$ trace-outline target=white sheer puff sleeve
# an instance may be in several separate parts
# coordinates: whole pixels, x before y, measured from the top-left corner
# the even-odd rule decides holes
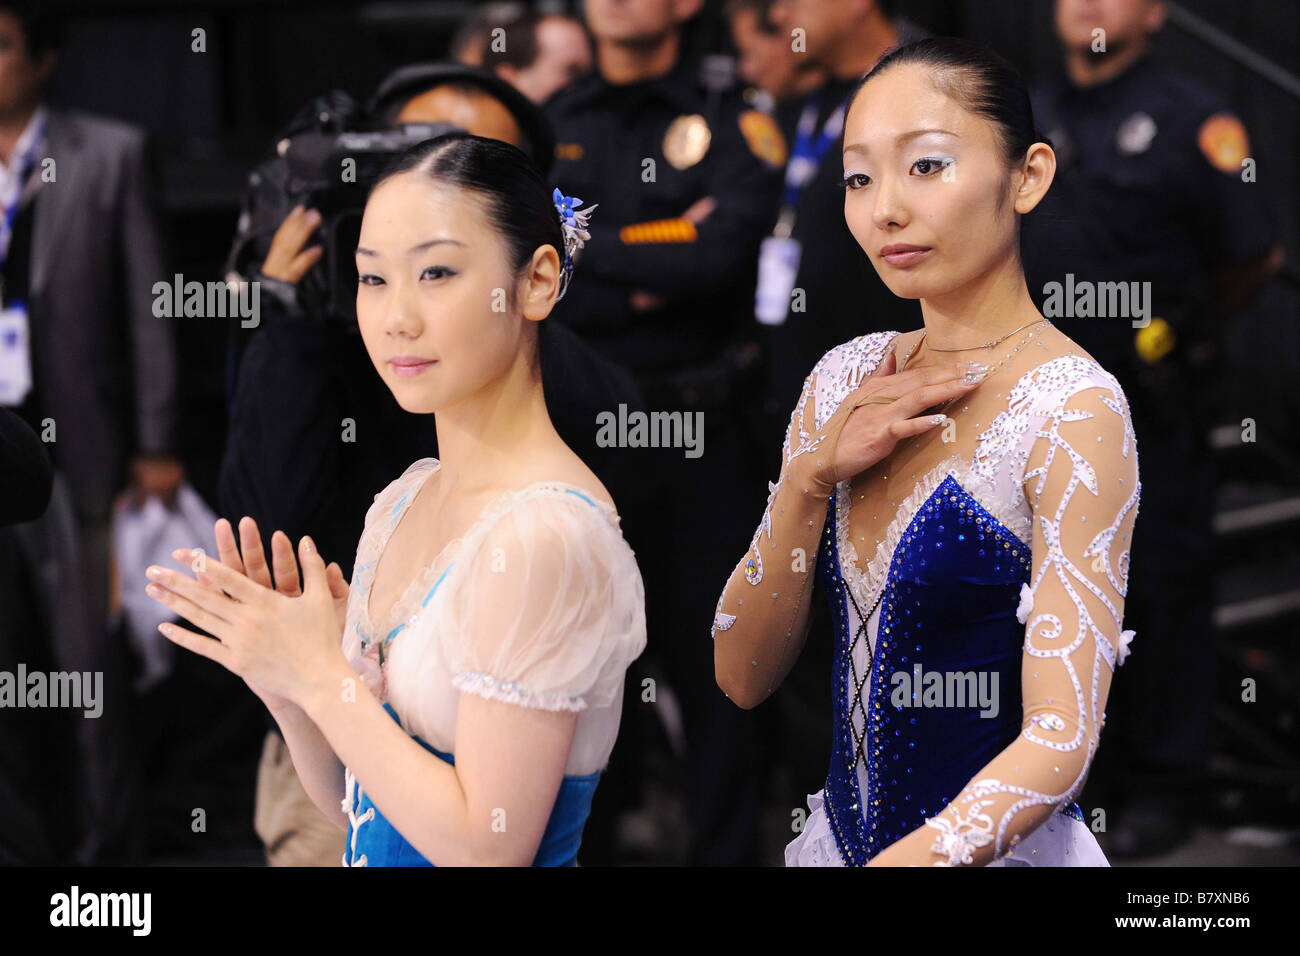
[[[615,524],[615,517],[579,495],[554,488],[533,488],[512,499],[501,513],[484,522],[463,550],[447,614],[442,643],[454,684],[460,691],[533,708],[576,711],[620,706],[625,671],[645,647],[644,589],[635,558]]]
[[[1115,667],[1124,660],[1132,633],[1121,630],[1131,538],[1140,495],[1136,443],[1127,404],[1117,381],[1103,373],[1059,391],[1032,428],[1030,452],[1024,461],[1023,492],[1033,512],[1032,578],[1022,591],[1018,617],[1026,625],[1022,667],[1022,728],[1018,738],[981,770],[940,814],[884,851],[875,861],[882,864],[981,865],[1000,857],[1080,793],[1099,743],[1106,701]]]

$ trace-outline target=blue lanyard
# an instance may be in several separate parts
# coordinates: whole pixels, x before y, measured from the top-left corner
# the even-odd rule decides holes
[[[21,203],[22,193],[27,180],[36,163],[38,148],[42,140],[44,125],[44,117],[42,117],[36,128],[34,136],[30,143],[28,155],[24,158],[17,181],[18,189],[13,201],[7,205],[4,211],[4,233],[8,238],[4,249],[0,251],[0,269],[6,263],[8,254],[9,243],[12,239],[13,226]]]
[[[783,205],[792,211],[797,205],[803,189],[812,178],[833,142],[841,135],[847,102],[843,102],[828,116],[814,141],[813,131],[820,102],[820,94],[815,93],[810,95],[800,117],[790,159],[786,165],[785,186]]]

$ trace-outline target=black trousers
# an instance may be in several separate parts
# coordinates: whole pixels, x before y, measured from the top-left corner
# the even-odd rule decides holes
[[[716,604],[730,574],[741,559],[759,521],[766,496],[766,483],[750,436],[731,409],[704,410],[703,447],[699,457],[687,458],[682,448],[640,449],[650,491],[638,514],[632,514],[624,529],[639,561],[646,590],[648,655],[657,659],[680,706],[686,749],[686,803],[690,844],[686,857],[692,866],[756,865],[761,859],[760,822],[767,755],[761,733],[762,714],[744,710],[728,700],[716,684],[710,631]],[[642,700],[644,670],[635,664],[628,673],[629,707],[656,707]]]
[[[71,862],[73,836],[63,824],[72,812],[67,775],[75,766],[69,714],[53,709],[0,708],[0,865],[57,865]],[[53,668],[44,623],[17,531],[10,527],[0,528],[0,670],[16,677],[20,663],[29,671],[47,672]]]
[[[12,558],[23,570],[6,588],[6,600],[16,608],[17,631],[6,614],[0,626],[0,667],[10,670],[23,658],[28,669],[89,674],[100,681],[99,716],[86,716],[84,708],[51,712],[47,722],[51,738],[24,740],[30,759],[36,761],[32,776],[18,783],[26,794],[37,794],[54,786],[72,797],[62,811],[45,814],[55,834],[52,842],[60,856],[70,841],[74,847],[70,861],[85,865],[131,862],[139,852],[139,768],[129,676],[130,658],[122,641],[108,627],[109,521],[86,516],[76,509],[64,477],[56,473],[50,504],[40,519],[11,528]],[[35,734],[35,728],[13,713],[0,712],[0,733]],[[63,730],[71,732],[71,750],[64,750]]]

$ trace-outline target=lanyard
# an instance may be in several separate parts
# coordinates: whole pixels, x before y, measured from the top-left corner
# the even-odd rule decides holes
[[[21,158],[20,172],[12,188],[13,194],[12,199],[6,200],[3,217],[3,221],[0,225],[0,270],[7,260],[13,227],[19,207],[24,187],[35,165],[43,136],[44,120],[42,115],[25,153]]]
[[[776,235],[788,237],[793,227],[795,212],[804,187],[813,177],[831,145],[842,133],[847,101],[842,102],[827,118],[814,141],[813,134],[820,102],[820,93],[810,95],[801,113],[790,158],[786,166],[783,205],[776,229]]]

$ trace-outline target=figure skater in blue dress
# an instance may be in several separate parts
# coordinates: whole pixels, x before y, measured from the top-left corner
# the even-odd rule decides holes
[[[843,153],[846,222],[884,283],[899,297],[920,300],[921,329],[863,335],[830,350],[811,371],[790,421],[778,475],[754,538],[719,598],[713,629],[717,683],[742,708],[761,703],[788,673],[805,641],[815,576],[831,607],[834,630],[834,728],[825,788],[809,797],[809,813],[785,852],[787,865],[1107,865],[1076,798],[1098,746],[1110,683],[1133,635],[1121,627],[1132,533],[1139,497],[1137,452],[1128,406],[1118,382],[1039,313],[1028,291],[1019,256],[1019,218],[1033,210],[1053,182],[1055,153],[1035,132],[1028,94],[1013,67],[981,46],[958,40],[928,38],[886,54],[857,87],[846,116]]]

